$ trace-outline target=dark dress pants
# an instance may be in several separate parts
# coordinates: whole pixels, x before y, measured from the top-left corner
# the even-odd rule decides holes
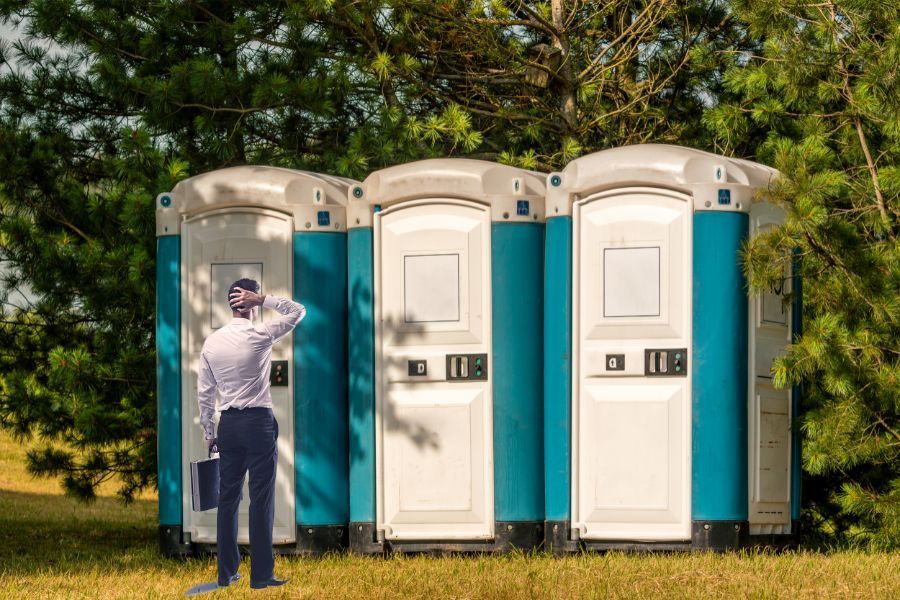
[[[231,577],[238,572],[240,557],[237,541],[238,519],[238,507],[241,500],[244,477],[249,468],[249,532],[251,561],[250,582],[265,582],[274,576],[274,559],[272,545],[274,513],[274,498],[277,462],[278,425],[271,408],[252,407],[241,410],[229,409],[221,413],[217,434],[217,443],[219,451],[220,486],[217,519],[217,547],[218,581],[220,585],[227,585]]]

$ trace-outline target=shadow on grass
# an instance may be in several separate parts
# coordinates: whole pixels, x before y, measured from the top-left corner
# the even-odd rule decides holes
[[[137,500],[125,508],[116,498],[100,498],[92,505],[82,505],[69,498],[59,495],[0,490],[0,574],[31,574],[48,569],[68,571],[145,568],[151,563],[166,564],[165,559],[158,554],[155,516],[157,504],[155,500]]]

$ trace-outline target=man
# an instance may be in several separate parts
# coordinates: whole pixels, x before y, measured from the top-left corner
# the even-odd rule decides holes
[[[238,580],[239,551],[237,543],[238,511],[245,473],[249,470],[249,491],[250,495],[249,526],[251,557],[250,587],[256,589],[283,585],[289,581],[275,578],[272,545],[277,454],[278,423],[273,414],[270,390],[271,351],[273,343],[290,333],[305,316],[305,306],[285,298],[259,294],[259,283],[250,279],[241,279],[229,286],[228,297],[233,316],[231,322],[214,332],[205,340],[200,358],[198,385],[198,399],[201,422],[209,450],[216,446],[219,453],[220,485],[217,526],[218,587],[225,587]],[[259,327],[253,326],[259,306],[276,310],[280,315]],[[219,393],[220,418],[217,438],[213,421],[216,389]]]

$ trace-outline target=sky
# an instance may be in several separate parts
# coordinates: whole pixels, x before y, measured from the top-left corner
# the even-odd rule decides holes
[[[8,301],[11,305],[24,306],[27,302],[26,298],[33,298],[26,286],[24,290],[25,296],[15,291],[10,294]],[[11,41],[17,38],[18,34],[10,24],[4,24],[0,23],[0,39],[7,42]],[[4,264],[0,261],[0,278],[4,273],[6,269]],[[6,309],[9,310],[11,307],[7,305]]]
[[[10,24],[0,24],[0,38],[8,39],[16,35],[15,31]]]
[[[3,39],[5,41],[10,41],[18,37],[18,34],[12,26],[11,24],[6,24],[0,23],[0,39]]]
[[[24,26],[20,26],[18,31],[13,27],[11,23],[5,23],[7,24],[0,23],[0,39],[8,43],[20,38],[20,32]],[[55,45],[51,43],[44,43],[43,46],[49,49],[54,47]],[[11,65],[12,68],[15,68],[15,65]]]

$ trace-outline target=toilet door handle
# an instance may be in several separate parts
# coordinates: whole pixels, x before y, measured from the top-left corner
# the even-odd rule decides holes
[[[687,366],[687,348],[669,348],[665,349],[645,349],[645,376],[686,376]]]
[[[485,353],[477,354],[452,354],[446,355],[446,375],[448,380],[453,381],[486,381],[488,377],[487,371],[488,363],[488,355]]]
[[[464,356],[455,356],[451,358],[451,378],[464,378],[468,377],[468,357]]]
[[[270,386],[275,387],[285,387],[289,386],[288,363],[290,361],[284,360],[272,361],[271,365],[270,380]]]

